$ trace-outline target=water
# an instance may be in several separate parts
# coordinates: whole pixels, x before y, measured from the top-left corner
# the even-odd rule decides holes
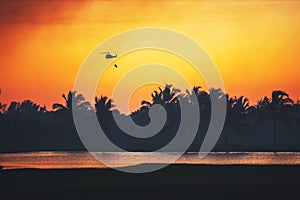
[[[27,153],[10,153],[0,154],[0,165],[7,169],[28,168],[49,169],[74,168],[107,168],[107,166],[101,163],[88,152],[31,152]],[[185,154],[173,163],[178,164],[203,164],[226,165],[234,165],[238,164],[249,165],[300,165],[300,152],[283,152],[279,153],[263,152],[233,152],[229,153],[217,152],[210,153],[204,158],[200,159],[197,153],[189,153]],[[165,153],[131,152],[108,152],[104,153],[95,153],[103,159],[109,161],[112,167],[120,167],[146,163],[166,163],[170,160],[177,157],[179,153]]]

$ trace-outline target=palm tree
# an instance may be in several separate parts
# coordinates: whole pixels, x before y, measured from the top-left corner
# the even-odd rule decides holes
[[[248,113],[248,112],[252,107],[250,105],[249,99],[244,97],[245,96],[237,97],[235,96],[233,99],[233,109],[239,113],[244,115],[244,114]]]
[[[152,105],[158,104],[164,107],[166,111],[167,115],[167,119],[163,130],[161,131],[165,131],[171,134],[176,133],[176,129],[180,123],[180,110],[179,103],[178,99],[183,97],[180,93],[180,90],[172,87],[172,85],[166,84],[164,88],[165,89],[163,89],[159,87],[159,91],[154,91],[151,96],[152,96],[152,102],[145,101],[145,100],[141,102],[142,105],[149,109]],[[145,111],[141,112],[141,116],[145,117]],[[148,118],[145,118],[141,121],[146,122]]]
[[[69,91],[68,95],[62,94],[62,96],[65,102],[65,105],[58,103],[54,103],[52,107],[53,107],[53,109],[57,111],[62,112],[72,113],[72,105],[74,102],[74,109],[77,110],[86,110],[90,108],[90,103],[86,101],[85,100],[82,94],[80,94],[76,95],[76,91]]]
[[[200,124],[198,125],[202,126],[207,129],[210,120],[211,112],[211,101],[208,92],[200,89],[203,87],[199,86],[194,86],[191,92],[188,90],[186,90],[186,94],[184,97],[188,103],[194,104],[193,99],[197,99],[199,107],[200,113]]]
[[[278,138],[277,127],[278,121],[282,121],[287,124],[291,126],[291,120],[293,121],[297,120],[296,118],[291,115],[290,114],[291,109],[293,106],[293,100],[289,98],[289,96],[286,92],[282,91],[274,91],[273,90],[271,99],[265,97],[257,103],[256,107],[258,114],[258,120],[256,124],[260,123],[264,120],[269,119],[273,121],[273,148],[274,152],[276,151],[277,143],[277,136]]]
[[[19,108],[19,112],[26,113],[35,113],[39,112],[40,108],[40,106],[35,103],[33,103],[33,102],[29,100],[26,100],[21,103]]]
[[[227,146],[228,142],[228,132],[230,125],[234,123],[235,119],[235,116],[233,110],[233,104],[234,102],[232,98],[231,99],[228,94],[224,95],[225,99],[226,97],[226,106],[227,104],[226,111],[226,116],[223,130],[225,138],[225,143]]]
[[[6,113],[6,109],[7,105],[6,104],[2,104],[0,101],[0,114],[2,114]],[[0,95],[1,93],[1,88],[0,90]]]
[[[7,110],[7,113],[11,115],[12,114],[17,114],[18,113],[18,109],[19,109],[21,103],[19,102],[12,101],[9,106]]]
[[[5,114],[10,117],[24,119],[28,119],[33,120],[31,119],[41,120],[41,114],[45,114],[47,110],[46,111],[46,106],[41,107],[41,106],[35,103],[30,100],[25,100],[21,102],[11,102],[7,110],[5,108]]]
[[[96,96],[95,99],[95,104],[96,112],[99,113],[105,113],[110,112],[113,107],[115,107],[114,103],[113,105],[113,101],[112,99],[108,99],[108,97],[107,96],[103,96],[101,95],[99,99]]]
[[[229,94],[226,94],[227,104],[227,110],[225,123],[224,125],[225,143],[228,144],[228,131],[229,129],[234,130],[238,133],[245,133],[249,134],[250,132],[250,126],[246,121],[247,114],[248,114],[252,107],[251,107],[248,99],[243,96],[239,97],[229,98]]]
[[[170,85],[166,84],[163,90],[159,86],[159,91],[155,91],[151,94],[152,98],[152,102],[149,102],[144,100],[140,103],[145,106],[150,107],[155,104],[159,104],[163,106],[167,106],[169,104],[178,104],[177,97],[179,94],[180,90],[178,89],[172,88],[172,85]]]
[[[26,114],[30,115],[35,113],[42,112],[42,108],[45,108],[38,105],[30,100],[25,100],[22,102],[11,102],[10,106],[8,108],[8,114],[15,114],[17,113],[22,114]]]
[[[204,105],[200,103],[202,102],[205,103],[209,102],[207,101],[209,98],[209,94],[205,91],[200,89],[203,87],[199,86],[195,86],[193,87],[191,92],[188,90],[186,90],[186,96],[185,96],[191,104],[192,103],[193,103],[191,99],[195,99],[192,97],[195,96],[198,100],[200,104],[200,105]],[[209,101],[210,103],[210,100]]]
[[[114,120],[111,112],[113,107],[115,107],[115,106],[112,99],[108,99],[108,97],[106,96],[102,96],[101,94],[100,98],[95,97],[95,104],[96,114],[99,122],[103,130],[107,133],[108,133],[111,131],[110,127],[112,127],[112,125],[115,128],[118,127],[114,125]]]
[[[6,113],[6,109],[7,105],[5,104],[0,103],[0,114],[2,114]]]

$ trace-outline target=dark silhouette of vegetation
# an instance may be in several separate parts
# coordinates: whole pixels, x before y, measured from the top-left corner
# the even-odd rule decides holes
[[[226,98],[227,102],[227,109],[226,118],[223,131],[221,136],[213,151],[300,151],[300,136],[299,132],[300,112],[300,102],[292,100],[286,92],[282,91],[274,91],[269,99],[267,96],[262,99],[255,105],[251,105],[248,99],[243,96],[237,97],[238,96],[231,97],[219,89],[202,90],[201,86],[196,86],[190,91],[184,93],[170,85],[166,84],[165,87],[160,87],[152,93],[150,101],[143,100],[139,109],[128,115],[122,114],[116,109],[112,99],[105,96],[95,97],[94,107],[85,100],[82,94],[77,94],[76,91],[69,91],[67,95],[63,94],[64,104],[56,103],[53,104],[52,110],[47,110],[46,106],[41,106],[29,100],[25,100],[21,102],[12,102],[8,105],[0,103],[0,152],[26,151],[47,150],[83,150],[85,149],[77,133],[72,117],[72,106],[75,110],[82,111],[95,112],[98,118],[98,120],[106,135],[116,144],[127,150],[134,151],[149,151],[158,149],[162,147],[172,140],[175,136],[181,120],[180,101],[190,104],[198,103],[200,112],[200,116],[199,129],[196,137],[188,151],[197,151],[201,145],[209,124],[211,115],[211,95],[217,96],[219,99]],[[146,139],[133,137],[126,134],[120,129],[114,120],[112,113],[114,113],[116,117],[125,118],[131,117],[135,123],[141,126],[145,126],[150,123],[149,112],[150,108],[155,104],[159,104],[165,108],[167,115],[167,119],[165,124],[161,131],[155,136]],[[197,102],[192,101],[197,98]]]
[[[108,99],[108,97],[106,96],[102,96],[98,99],[99,98],[95,97],[95,108],[97,113],[106,113],[110,112],[113,107],[115,107],[114,103],[113,105],[113,101],[112,99]]]
[[[58,111],[62,112],[71,113],[72,111],[72,106],[74,106],[74,109],[77,110],[85,110],[89,108],[90,107],[90,103],[86,101],[85,100],[82,94],[80,94],[76,95],[76,91],[69,91],[68,95],[62,94],[62,98],[64,99],[65,103],[65,105],[58,103],[54,103],[52,107],[54,108],[52,109]],[[72,104],[74,100],[74,105],[72,105]]]
[[[157,104],[164,106],[166,108],[170,106],[171,105],[178,105],[178,101],[177,98],[180,92],[180,90],[178,89],[172,88],[172,85],[170,85],[166,84],[165,88],[163,90],[160,86],[159,89],[159,91],[154,91],[151,96],[152,96],[152,102],[150,102],[143,100],[141,103],[141,104],[150,108],[152,105]]]
[[[247,115],[251,109],[250,104],[248,99],[243,96],[230,98],[228,94],[226,95],[227,103],[227,111],[226,118],[223,131],[224,133],[225,139],[225,143],[228,144],[228,133],[231,129],[232,130],[237,133],[243,133],[250,134],[251,130],[251,126],[250,125],[247,121]]]
[[[266,97],[258,102],[256,108],[258,118],[256,124],[262,123],[265,120],[271,120],[273,128],[273,148],[275,152],[277,147],[278,129],[278,123],[279,121],[284,123],[289,126],[292,126],[293,122],[299,122],[299,118],[294,117],[291,112],[293,108],[294,100],[290,99],[288,94],[283,91],[274,91],[272,92],[272,96],[273,97],[269,98]]]

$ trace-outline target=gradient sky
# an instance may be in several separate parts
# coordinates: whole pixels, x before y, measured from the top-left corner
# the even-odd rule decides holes
[[[73,88],[73,83],[78,69],[91,50],[107,38],[122,31],[143,27],[161,27],[176,30],[192,38],[205,48],[220,70],[225,84],[226,92],[232,95],[245,95],[254,103],[260,98],[266,95],[270,96],[272,90],[285,90],[295,99],[300,99],[300,92],[298,86],[300,67],[300,11],[300,1],[166,1],[61,1],[49,0],[37,1],[33,0],[15,1],[0,1],[0,87],[2,91],[0,102],[20,101],[26,99],[30,99],[40,104],[46,104],[49,109],[54,102],[62,102],[61,94],[66,93]],[[149,99],[153,87],[147,86],[132,97],[131,110],[139,106],[141,99]],[[109,96],[112,83],[118,80],[118,75],[104,81],[104,90],[96,92]],[[191,75],[189,79],[191,84],[203,84],[199,77]],[[190,68],[182,67],[183,73],[190,73]],[[128,60],[128,66],[134,65],[135,59]],[[142,54],[147,55],[148,51]]]

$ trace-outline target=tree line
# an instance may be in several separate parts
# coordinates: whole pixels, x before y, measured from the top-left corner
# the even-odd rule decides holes
[[[200,114],[200,119],[197,135],[188,151],[198,151],[207,131],[211,115],[211,96],[216,95],[220,99],[226,100],[227,104],[226,119],[220,139],[213,150],[217,151],[300,151],[300,102],[292,100],[285,91],[273,91],[270,97],[264,97],[252,106],[245,96],[231,96],[218,89],[203,90],[200,86],[196,86],[190,91],[182,92],[167,83],[164,87],[160,87],[152,93],[150,101],[143,100],[139,109],[128,115],[121,114],[115,107],[113,100],[105,96],[96,97],[93,103],[86,101],[83,95],[71,90],[62,96],[64,104],[54,103],[50,110],[29,100],[25,100],[21,102],[12,102],[8,105],[0,103],[0,152],[40,150],[85,150],[75,128],[72,116],[72,104],[75,110],[82,112],[94,112],[98,118],[99,123],[109,139],[122,148],[131,151],[151,151],[159,149],[172,140],[175,136],[181,120],[180,101],[190,104],[196,103],[191,100],[197,98]],[[166,123],[160,132],[151,138],[143,139],[127,135],[119,128],[112,115],[122,118],[130,117],[137,125],[144,126],[150,123],[149,110],[154,104],[159,104],[165,108],[167,115]]]

